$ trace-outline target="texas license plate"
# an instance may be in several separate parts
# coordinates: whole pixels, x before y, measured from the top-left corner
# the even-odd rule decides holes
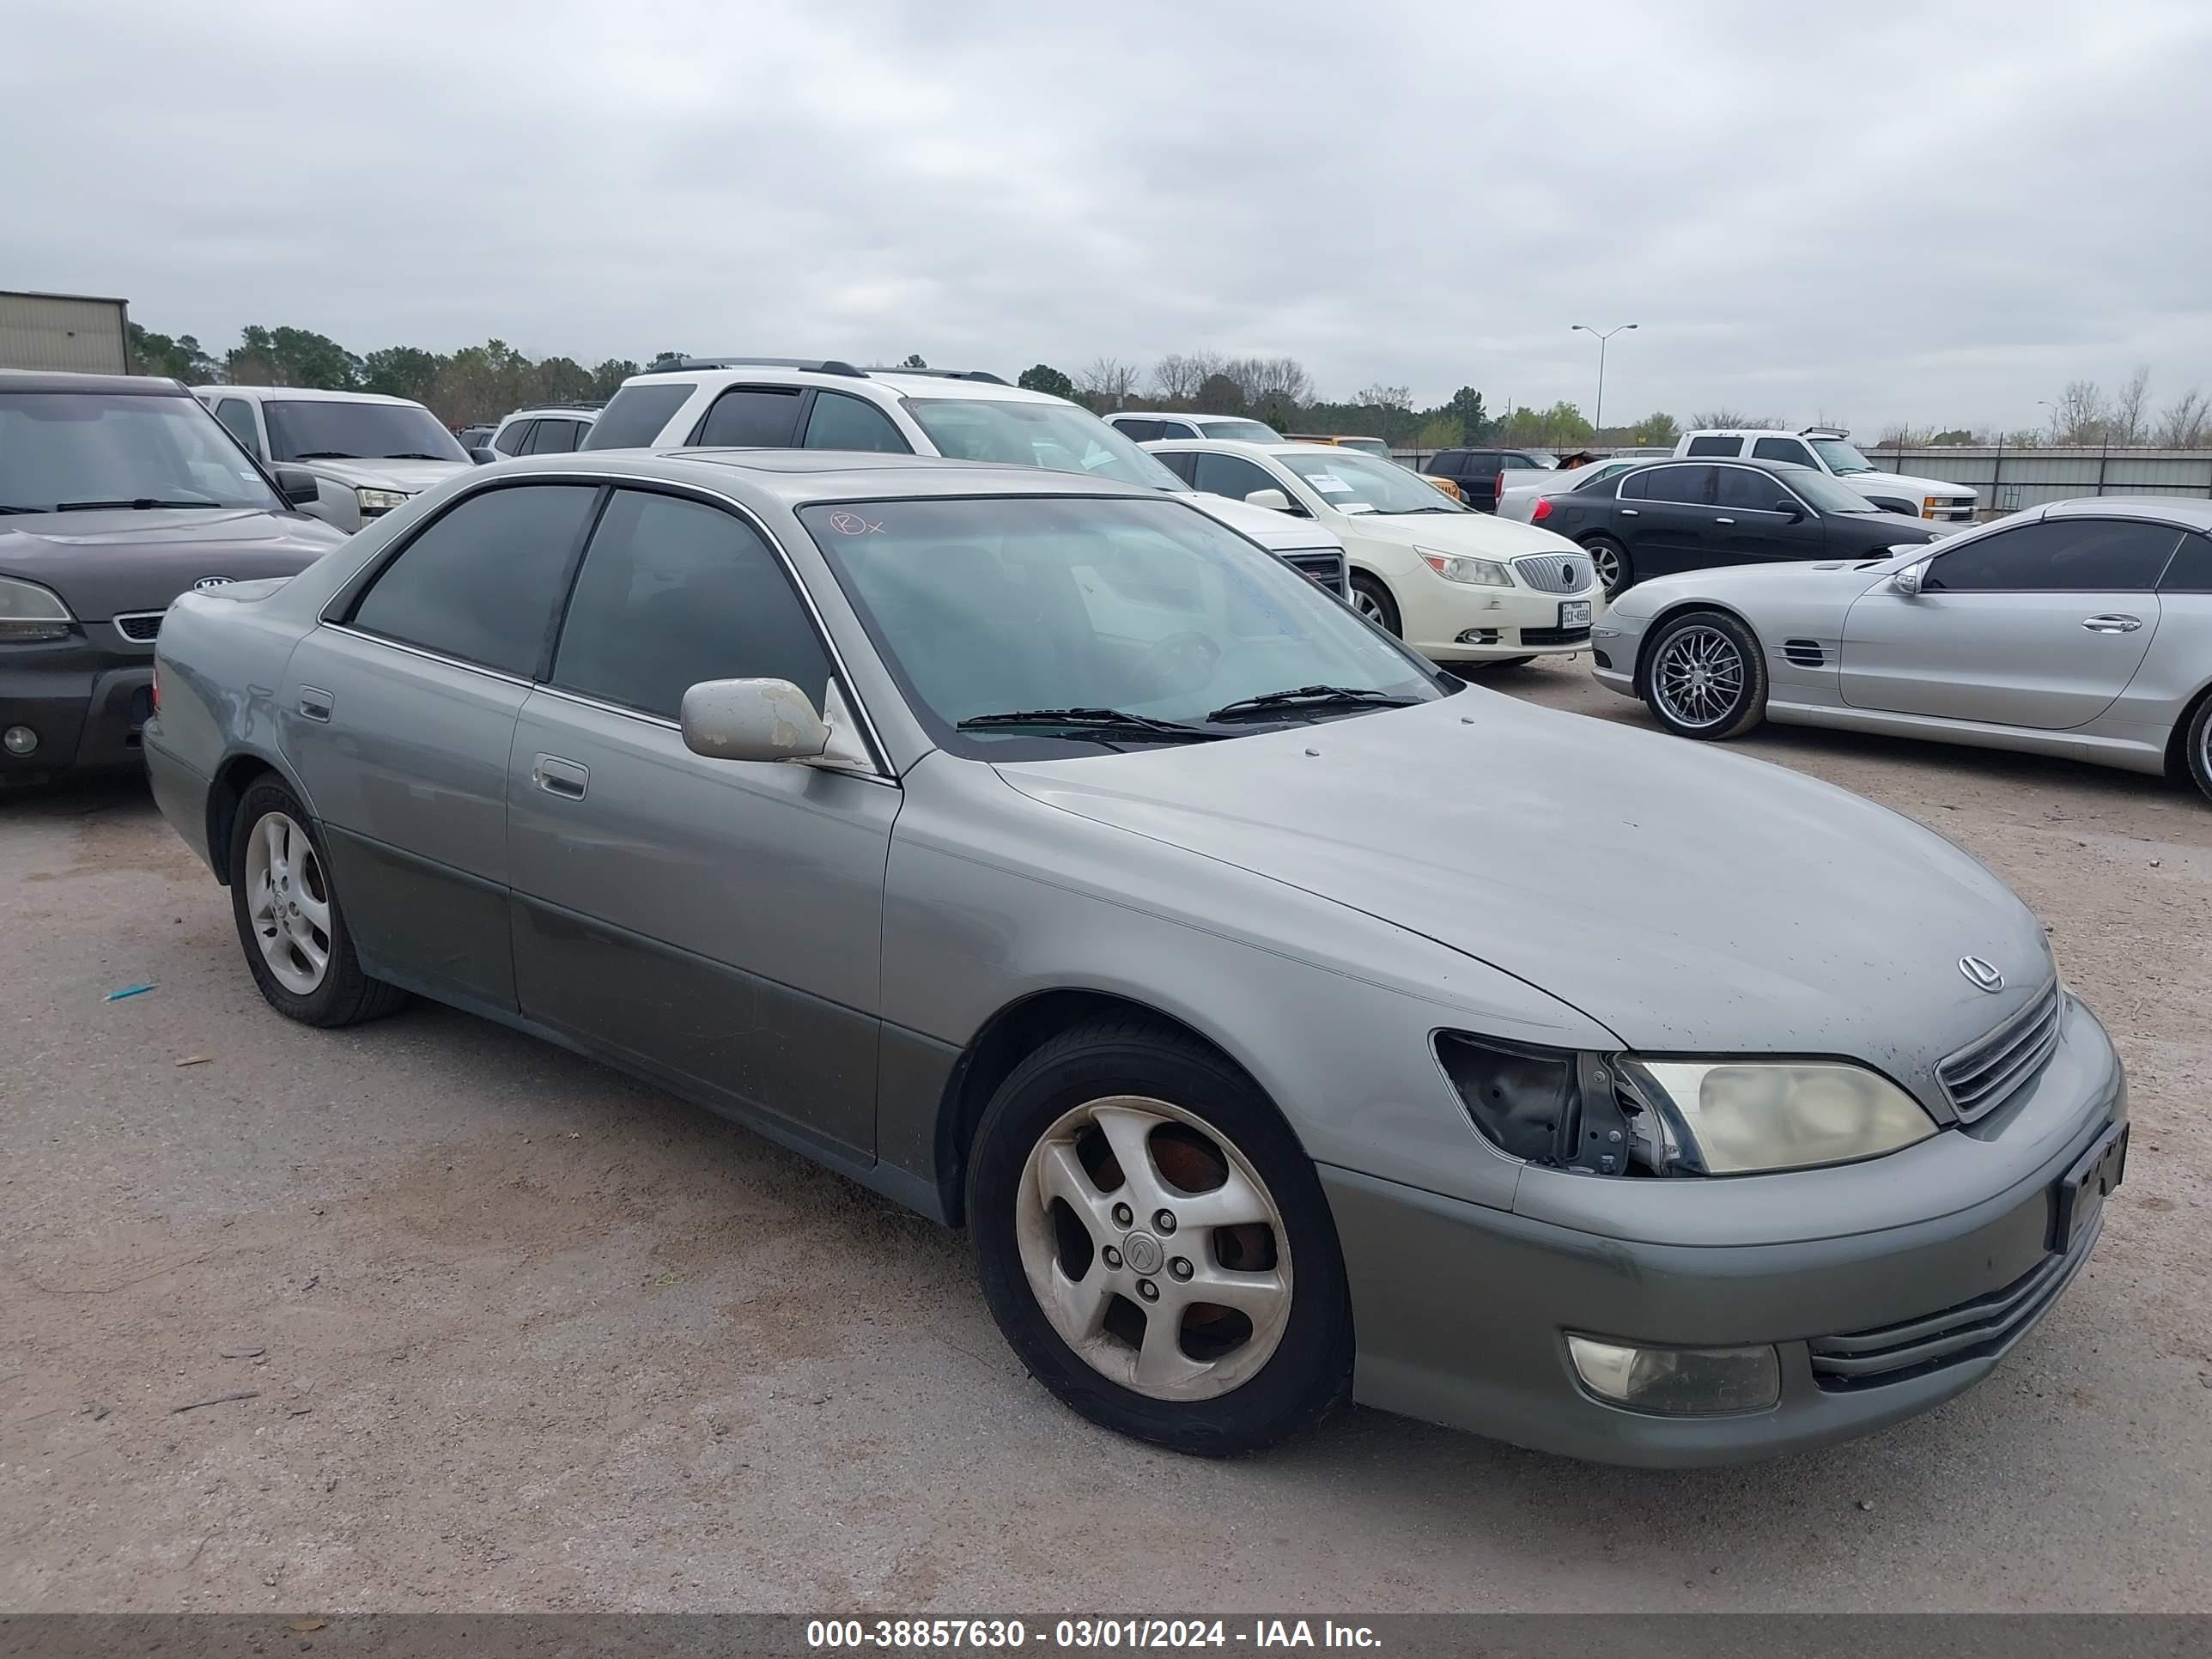
[[[1561,601],[1559,607],[1559,626],[1562,629],[1589,626],[1591,621],[1591,601],[1586,600]]]
[[[2106,1196],[2120,1185],[2124,1177],[2130,1126],[2124,1123],[2112,1127],[2081,1156],[2057,1184],[2054,1194],[2054,1220],[2051,1248],[2062,1253],[2069,1249],[2094,1223]]]

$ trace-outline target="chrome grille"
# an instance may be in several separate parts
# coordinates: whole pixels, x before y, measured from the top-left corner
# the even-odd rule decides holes
[[[1530,587],[1542,592],[1564,593],[1578,592],[1592,584],[1592,567],[1587,558],[1571,555],[1539,555],[1516,559],[1513,563],[1522,581]]]
[[[1834,1393],[1897,1382],[1998,1352],[2040,1318],[2086,1260],[2103,1224],[2100,1216],[2084,1226],[2069,1252],[2046,1255],[2034,1268],[2004,1289],[1917,1319],[1846,1335],[1813,1339],[1809,1343],[1811,1368],[1820,1388]]]
[[[2062,992],[2055,978],[2045,990],[1984,1037],[1937,1064],[1937,1079],[1960,1121],[1972,1121],[1988,1112],[2010,1096],[2046,1063],[2057,1045],[2062,1018]]]
[[[114,626],[125,639],[136,643],[144,643],[153,641],[158,635],[165,612],[160,611],[118,614],[112,619]]]
[[[1332,550],[1289,551],[1279,556],[1317,583],[1340,597],[1348,597],[1349,591],[1346,573],[1346,562],[1342,555]]]

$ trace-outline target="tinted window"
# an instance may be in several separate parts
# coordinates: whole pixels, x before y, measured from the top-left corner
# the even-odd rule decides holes
[[[800,395],[799,388],[733,388],[716,398],[692,442],[704,447],[787,447],[793,444]]]
[[[1709,499],[1713,468],[1676,465],[1658,467],[1626,477],[1620,491],[1621,498],[1674,503],[1703,504]]]
[[[1694,456],[1735,456],[1741,453],[1742,440],[1739,437],[1703,436],[1691,440],[1686,453]]]
[[[1212,424],[1202,428],[1189,422],[1176,421],[1159,422],[1159,436],[1165,439],[1190,439],[1205,436],[1262,441],[1275,441],[1272,430],[1249,423],[1250,429],[1242,429],[1238,423]]]
[[[1163,434],[1163,422],[1148,419],[1124,419],[1108,422],[1134,441],[1147,442],[1158,440]],[[1188,436],[1187,432],[1179,430],[1174,436]]]
[[[655,383],[622,387],[601,412],[580,447],[589,450],[647,447],[659,443],[664,427],[698,388],[692,383]]]
[[[218,419],[250,453],[259,455],[260,448],[251,406],[242,399],[225,398],[217,404],[216,413]]]
[[[821,705],[830,666],[809,617],[772,551],[749,524],[725,511],[677,497],[623,489],[615,494],[592,540],[563,627],[551,680],[557,686],[670,719],[678,719],[684,692],[696,682],[732,678],[772,678],[791,681]]]
[[[2175,528],[2121,520],[2050,520],[1993,533],[1934,558],[1923,585],[1929,592],[2150,591],[2166,566],[2181,534]]]
[[[2160,585],[2161,592],[2188,593],[2212,593],[2212,538],[2201,534],[2185,534]]]
[[[1784,437],[1762,437],[1754,441],[1752,453],[1754,459],[1758,459],[1811,466],[1816,465],[1805,446],[1796,439]]]
[[[1191,452],[1164,452],[1154,457],[1185,483],[1194,486],[1195,471],[1199,455]]]
[[[1715,501],[1720,507],[1750,510],[1775,511],[1796,505],[1788,490],[1771,475],[1744,467],[1723,466],[1715,469],[1717,475]]]
[[[573,420],[540,419],[524,453],[532,454],[571,452],[576,447],[582,423]]]
[[[491,446],[500,454],[513,456],[522,453],[523,446],[531,435],[536,422],[526,420],[509,422],[495,434]]]
[[[911,448],[890,417],[870,402],[842,393],[818,391],[808,419],[803,446],[809,448],[910,454]]]
[[[470,459],[452,433],[421,405],[405,403],[380,404],[333,399],[265,401],[262,408],[273,458],[280,463],[303,459],[374,458],[419,459],[467,463]]]
[[[356,607],[351,620],[365,630],[521,677],[535,674],[562,589],[568,565],[597,494],[595,486],[533,484],[488,490],[465,499],[421,532],[385,569]]]
[[[1434,475],[1452,475],[1462,470],[1467,459],[1466,451],[1450,450],[1438,453],[1426,465],[1424,471]]]
[[[1290,492],[1259,465],[1242,458],[1202,453],[1198,454],[1194,480],[1196,489],[1241,501],[1248,493],[1261,489],[1278,489],[1287,496]]]

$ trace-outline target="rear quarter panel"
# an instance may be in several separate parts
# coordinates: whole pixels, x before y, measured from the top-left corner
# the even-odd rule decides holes
[[[147,728],[147,742],[203,780],[210,780],[225,763],[242,752],[255,755],[289,774],[277,744],[276,695],[291,655],[304,629],[297,620],[270,606],[266,599],[240,599],[188,592],[176,599],[163,621],[155,653],[161,707]]]

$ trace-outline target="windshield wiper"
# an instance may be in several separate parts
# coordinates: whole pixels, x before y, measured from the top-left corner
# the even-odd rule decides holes
[[[301,452],[286,459],[294,461],[329,459],[363,459],[357,454],[349,452],[319,451],[316,452]]]
[[[58,512],[109,510],[145,510],[174,508],[217,508],[221,503],[205,500],[182,500],[151,497],[139,497],[131,499],[100,500],[58,502],[52,510]]]
[[[1400,516],[1433,513],[1455,513],[1467,510],[1443,504],[1431,506],[1426,505],[1419,507],[1392,509],[1376,509],[1385,516]]]
[[[1189,725],[1103,708],[1079,707],[1055,709],[999,712],[968,717],[957,722],[958,729],[969,730],[1024,726],[1061,726],[1084,735],[1171,738],[1182,740],[1212,739],[1227,735]]]
[[[53,509],[4,503],[0,503],[0,515],[42,514]]]
[[[450,461],[452,457],[416,452],[398,452],[380,458],[383,459],[408,459],[436,461]]]
[[[1340,687],[1315,684],[1234,700],[1206,715],[1208,721],[1232,720],[1244,714],[1301,712],[1333,707],[1393,708],[1411,706],[1422,699],[1369,689]]]

